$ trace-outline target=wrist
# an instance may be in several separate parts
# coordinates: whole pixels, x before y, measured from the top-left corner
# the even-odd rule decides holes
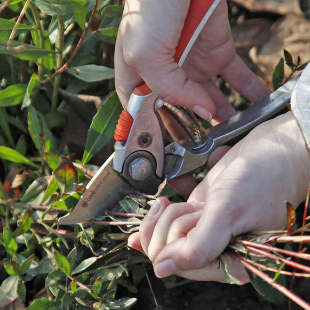
[[[287,190],[292,191],[291,198],[292,196],[292,202],[296,207],[305,199],[310,179],[310,158],[305,139],[298,123],[292,112],[290,111],[271,121],[274,133],[285,151],[287,162],[287,168],[295,181],[288,184]]]

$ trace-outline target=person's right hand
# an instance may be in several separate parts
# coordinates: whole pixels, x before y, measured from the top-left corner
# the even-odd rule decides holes
[[[126,0],[124,12],[120,26],[116,45],[115,60],[115,75],[116,89],[123,106],[126,107],[130,95],[136,86],[140,85],[144,80],[155,94],[167,102],[189,108],[201,117],[209,121],[212,116],[218,121],[223,121],[233,114],[234,110],[211,79],[217,75],[221,75],[229,84],[252,102],[258,102],[269,93],[268,89],[248,68],[235,52],[233,41],[227,14],[227,7],[226,0],[223,0],[209,20],[193,48],[183,68],[179,68],[174,59],[175,52],[188,10],[190,1],[186,0]]]

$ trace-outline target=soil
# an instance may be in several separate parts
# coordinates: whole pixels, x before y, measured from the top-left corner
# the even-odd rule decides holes
[[[153,290],[160,307],[156,307],[152,293],[145,278],[138,287],[139,295],[137,304],[131,310],[152,310],[156,309],[169,310],[254,310],[282,310],[287,309],[296,310],[301,308],[293,303],[289,308],[288,301],[280,305],[274,305],[262,298],[250,284],[242,286],[210,282],[193,282],[177,287],[171,289],[167,289],[161,280],[157,279],[154,275],[150,275]],[[305,280],[297,280],[293,287],[293,291],[305,300],[310,302],[309,286],[310,287],[309,281]]]

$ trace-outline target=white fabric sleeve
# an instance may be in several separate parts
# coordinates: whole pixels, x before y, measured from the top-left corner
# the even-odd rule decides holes
[[[310,64],[308,64],[301,75],[292,94],[291,103],[291,108],[292,112],[295,117],[304,137],[308,150],[310,150]]]

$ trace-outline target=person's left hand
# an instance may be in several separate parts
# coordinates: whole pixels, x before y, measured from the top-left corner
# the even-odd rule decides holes
[[[219,268],[218,259],[234,236],[253,231],[269,230],[282,228],[286,222],[286,208],[285,201],[289,201],[296,206],[305,198],[310,177],[310,159],[300,130],[291,112],[260,125],[230,150],[226,154],[211,170],[206,177],[195,189],[190,196],[187,202],[172,204],[165,198],[158,199],[153,205],[140,227],[140,231],[130,236],[128,242],[129,246],[144,252],[153,263],[155,272],[158,277],[164,277],[174,274],[187,278],[196,280],[215,281],[225,282],[224,272]],[[228,264],[230,273],[242,283],[248,282],[248,276],[240,263],[231,256],[226,255],[225,259]]]

